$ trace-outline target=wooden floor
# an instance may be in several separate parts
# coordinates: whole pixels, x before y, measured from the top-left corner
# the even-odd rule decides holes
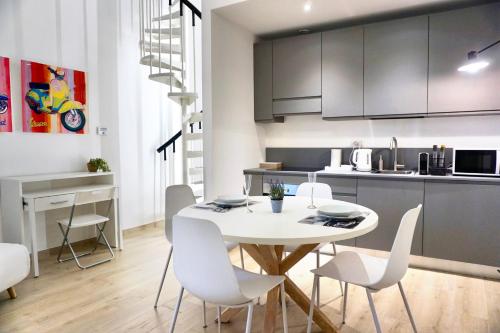
[[[9,300],[7,292],[0,293],[0,332],[58,332],[167,332],[179,287],[171,270],[168,275],[165,288],[157,312],[152,308],[168,247],[160,225],[141,228],[128,232],[125,241],[126,250],[118,253],[115,261],[84,271],[79,271],[72,262],[57,264],[55,254],[46,254],[41,256],[41,275],[38,279],[28,278],[16,287],[18,296],[17,300]],[[414,269],[410,269],[403,281],[419,332],[483,332],[500,333],[500,282]],[[412,332],[397,286],[374,294],[374,299],[384,332]],[[356,287],[350,287],[346,324],[342,326],[341,332],[375,332],[364,289]],[[187,293],[182,305],[176,332],[217,332],[216,324],[210,319],[208,328],[203,329],[201,323],[201,303]],[[324,280],[322,284],[322,303],[325,310],[336,324],[341,325],[341,299],[337,282]],[[314,266],[314,256],[309,256],[292,271],[291,275],[309,295],[312,283],[312,275],[308,270]],[[288,313],[290,332],[305,332],[306,316],[294,303],[288,301]],[[246,313],[242,312],[229,324],[223,325],[223,332],[244,332]],[[254,332],[260,332],[262,327],[263,306],[257,306],[254,316]],[[239,255],[237,250],[230,254],[234,263],[239,265]],[[208,306],[209,319],[215,318],[215,307]],[[255,264],[248,257],[247,268],[257,271]]]

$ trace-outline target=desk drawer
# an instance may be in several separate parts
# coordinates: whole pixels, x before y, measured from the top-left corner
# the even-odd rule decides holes
[[[71,194],[68,194],[52,196],[39,198],[35,199],[35,211],[43,211],[60,208],[72,206],[75,198],[75,193]]]

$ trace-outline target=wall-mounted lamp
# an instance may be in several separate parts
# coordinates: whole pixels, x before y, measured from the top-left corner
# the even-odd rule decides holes
[[[487,61],[478,59],[478,55],[481,53],[498,44],[500,44],[500,40],[499,40],[495,42],[478,51],[470,51],[467,55],[468,62],[458,68],[458,71],[472,73],[476,73],[482,69],[488,66],[490,64]]]

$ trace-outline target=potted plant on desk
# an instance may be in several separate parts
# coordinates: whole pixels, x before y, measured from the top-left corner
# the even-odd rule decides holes
[[[96,158],[94,159],[90,159],[88,163],[87,162],[87,167],[89,172],[108,172],[111,170],[110,169],[107,163],[104,159],[100,158]]]
[[[281,213],[282,211],[283,202],[284,196],[284,184],[282,183],[271,183],[270,186],[270,196],[272,209],[273,213]]]

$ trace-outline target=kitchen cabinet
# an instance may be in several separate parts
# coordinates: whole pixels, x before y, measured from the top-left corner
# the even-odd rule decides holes
[[[500,186],[497,184],[449,182],[425,182],[425,208],[424,217],[425,221],[423,249],[424,256],[494,266],[500,266],[500,225],[499,221],[500,211],[499,205],[500,191]]]
[[[351,28],[322,32],[322,114],[323,118],[347,117],[363,117],[363,27]]]
[[[356,238],[356,246],[359,247],[387,251],[391,250],[396,235],[403,215],[410,209],[416,207],[424,202],[424,181],[418,181],[400,180],[384,179],[358,179],[357,196],[357,204],[368,207],[377,213],[379,217],[378,225],[375,230],[363,236]],[[415,229],[412,246],[411,253],[415,255],[422,255],[423,219],[423,213],[421,213]]]
[[[254,120],[257,122],[282,122],[284,117],[274,117],[273,114],[272,80],[272,62],[273,48],[272,41],[265,41],[254,44]]]
[[[305,98],[310,97],[317,97],[321,96],[321,33],[315,33],[311,34],[303,35],[280,39],[273,41],[273,66],[272,91],[274,99]]]
[[[496,41],[500,38],[500,3],[485,5],[430,15],[429,30],[429,113],[434,114],[442,112],[455,112],[500,110],[500,95],[497,90],[500,85],[500,45],[490,49],[479,55],[479,59],[483,59],[490,62],[488,67],[474,74],[457,71],[458,67],[466,63],[467,53],[473,50],[477,51]]]
[[[381,116],[393,116],[413,114],[427,114],[428,44],[428,16],[419,16],[367,25],[364,29],[364,115],[368,117]]]

